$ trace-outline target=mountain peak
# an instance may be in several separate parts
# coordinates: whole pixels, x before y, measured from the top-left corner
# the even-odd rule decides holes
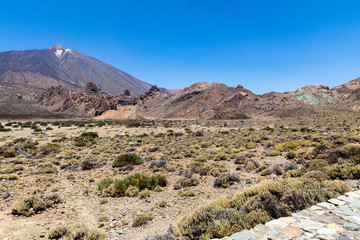
[[[65,49],[62,45],[58,44],[57,44],[53,46],[48,49],[55,50],[65,50]]]

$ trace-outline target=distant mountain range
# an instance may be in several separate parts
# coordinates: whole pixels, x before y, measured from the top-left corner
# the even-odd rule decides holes
[[[100,61],[74,50],[66,49],[58,44],[50,48],[42,50],[12,51],[0,53],[0,117],[4,118],[51,117],[95,117],[103,119],[110,118],[165,118],[188,119],[242,119],[260,116],[276,116],[281,117],[304,116],[326,112],[331,113],[356,112],[360,111],[360,78],[330,89],[325,86],[306,86],[295,91],[282,93],[274,92],[258,95],[241,86],[231,87],[218,83],[199,82],[181,90],[170,90],[156,87],[139,80],[134,77]]]

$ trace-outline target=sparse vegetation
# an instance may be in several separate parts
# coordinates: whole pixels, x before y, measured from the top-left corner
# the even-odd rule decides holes
[[[287,216],[291,213],[304,208],[344,193],[350,189],[346,185],[338,181],[334,182],[327,181],[321,182],[314,180],[300,179],[274,180],[266,181],[252,187],[230,198],[221,198],[209,205],[198,210],[190,216],[184,218],[179,222],[178,227],[181,235],[194,239],[202,239],[219,238],[230,235],[243,229],[248,229],[258,224],[266,222],[274,218],[278,218],[283,216]]]
[[[112,164],[112,167],[123,167],[129,165],[139,165],[143,163],[145,161],[136,154],[132,153],[125,153],[127,154],[123,154],[117,157],[116,158]]]
[[[157,224],[169,224],[170,219],[158,217],[169,214],[183,215],[186,211],[194,213],[184,218],[170,233],[195,239],[206,239],[224,236],[280,216],[286,216],[291,212],[337,195],[347,190],[343,183],[355,184],[360,177],[359,126],[360,118],[355,116],[347,117],[345,126],[342,118],[337,116],[293,119],[278,119],[190,121],[179,120],[167,121],[138,120],[134,121],[122,120],[94,121],[90,120],[13,122],[3,127],[13,129],[9,132],[0,132],[0,166],[1,196],[4,200],[4,209],[11,210],[14,215],[30,216],[41,212],[36,218],[51,214],[65,219],[62,227],[52,229],[52,239],[71,239],[73,232],[86,236],[79,226],[72,232],[72,226],[67,225],[81,219],[69,209],[87,209],[85,225],[102,227],[109,235],[109,240],[117,237],[107,229],[125,229],[123,237],[132,239],[135,233],[140,232],[144,235]],[[61,194],[63,201],[58,210],[55,203],[50,207],[47,197],[53,193]],[[219,197],[214,203],[200,209],[199,204],[209,200],[213,201]],[[234,189],[245,188],[242,193],[232,196]],[[170,234],[157,234],[153,238],[163,236],[173,240]],[[37,231],[45,231],[46,226],[36,226]],[[144,216],[149,212],[153,213],[154,219]],[[13,219],[15,224],[18,217],[9,215]],[[35,129],[42,130],[34,134]],[[51,126],[52,130],[44,130]],[[226,195],[230,198],[220,198]]]
[[[57,204],[61,201],[58,195],[56,194],[42,195],[36,194],[29,197],[23,199],[17,202],[12,206],[11,211],[13,215],[19,215],[30,216],[38,213],[45,210],[45,209]]]

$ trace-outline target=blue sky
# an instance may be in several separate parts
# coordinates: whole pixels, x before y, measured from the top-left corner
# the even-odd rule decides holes
[[[27,1],[23,0],[13,1],[1,1],[0,28],[0,51],[34,49],[42,49],[57,44],[80,51],[125,71],[146,82],[168,88],[183,88],[200,81],[218,82],[233,86],[242,85],[256,93],[293,90],[306,85],[327,85],[331,87],[342,84],[360,76],[360,1],[346,0],[339,1],[305,0],[265,0],[261,1],[251,0],[192,1],[188,0],[146,1],[94,1],[90,0],[66,1]]]

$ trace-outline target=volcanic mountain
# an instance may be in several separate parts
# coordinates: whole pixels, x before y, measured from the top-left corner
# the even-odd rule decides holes
[[[133,96],[137,96],[149,90],[152,86],[118,69],[89,56],[74,50],[65,48],[60,45],[56,45],[47,49],[38,50],[12,51],[0,52],[0,117],[45,117],[55,114],[35,105],[42,93],[51,87],[60,85],[73,91],[84,91],[89,82],[95,83],[102,91],[114,96],[122,93],[126,89]]]
[[[43,91],[52,86],[62,85],[71,89],[84,89],[87,83],[92,82],[96,84],[101,90],[110,94],[117,95],[127,88],[133,96],[139,95],[149,90],[151,85],[144,82],[118,69],[77,51],[71,49],[67,49],[60,45],[56,45],[48,49],[19,51],[9,51],[0,53],[0,85],[6,88],[19,89],[19,94],[26,93],[36,93]]]
[[[162,118],[179,118],[202,119],[240,119],[247,118],[258,115],[265,114],[279,107],[282,98],[281,94],[274,92],[262,95],[257,95],[241,86],[231,87],[218,83],[199,82],[181,91],[175,95],[169,96],[159,94],[142,103],[138,104],[138,114],[145,117]]]

